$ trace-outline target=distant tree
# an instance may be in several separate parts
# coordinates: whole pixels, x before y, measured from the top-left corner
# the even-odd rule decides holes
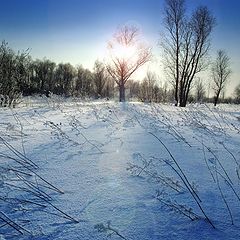
[[[235,95],[235,102],[239,104],[240,102],[240,83],[235,89],[234,93]]]
[[[65,96],[69,96],[72,95],[73,91],[73,89],[74,79],[76,75],[75,68],[69,63],[59,63],[57,67],[55,73],[55,81],[56,85],[55,89],[55,93],[60,94]]]
[[[145,64],[151,60],[151,49],[143,44],[139,39],[139,29],[133,26],[124,26],[118,30],[113,37],[113,40],[109,42],[108,47],[110,52],[109,61],[107,65],[107,69],[111,77],[114,79],[118,86],[119,90],[119,102],[125,101],[125,84],[136,71]]]
[[[22,94],[24,95],[28,90],[31,84],[29,77],[29,71],[32,60],[30,56],[29,55],[28,51],[25,51],[20,54],[18,53],[16,56],[16,64],[15,66],[16,70],[15,77],[18,88],[21,93]]]
[[[53,92],[55,88],[55,84],[54,77],[57,64],[54,62],[50,60],[45,60],[44,63],[46,67],[47,71],[46,78],[46,83],[45,88],[46,92]]]
[[[204,99],[206,95],[206,90],[202,80],[200,79],[199,78],[196,84],[195,93],[197,103],[198,102],[202,102]]]
[[[170,100],[169,95],[169,91],[167,85],[167,83],[164,83],[162,87],[162,85],[157,76],[155,73],[148,71],[142,82],[139,84],[139,88],[138,97],[141,101],[146,102],[154,102],[158,103],[159,102],[166,102]]]
[[[207,7],[197,7],[189,19],[186,13],[185,0],[165,0],[165,13],[164,22],[166,30],[164,39],[161,44],[164,50],[164,62],[165,68],[173,84],[176,105],[179,105],[184,108],[186,105],[191,87],[196,74],[202,71],[207,67],[206,58],[210,45],[210,36],[215,23],[215,19],[209,11]]]
[[[163,102],[163,88],[159,87],[156,83],[153,88],[153,90],[152,101],[157,103],[162,102]]]
[[[153,73],[148,71],[143,81],[140,85],[140,97],[142,101],[152,102],[156,96],[157,93],[159,89],[158,88],[156,85],[156,74]]]
[[[139,97],[140,90],[140,86],[139,82],[135,81],[130,79],[130,80],[127,81],[127,87],[129,90],[129,97],[132,98],[138,99]]]
[[[214,106],[216,106],[219,100],[219,97],[220,95],[224,89],[227,81],[228,80],[231,73],[230,64],[230,59],[227,55],[225,51],[221,50],[220,49],[217,53],[217,56],[215,60],[212,65],[212,70],[211,68],[213,83],[213,88],[215,96],[214,97]]]
[[[172,102],[174,98],[174,94],[172,90],[173,89],[169,89],[168,84],[168,82],[164,82],[162,88],[162,97],[161,101],[164,102]]]
[[[47,92],[52,91],[50,92],[54,91],[55,87],[54,74],[55,74],[56,64],[53,62],[49,60],[44,58],[45,59],[41,60],[38,59],[33,62],[33,72],[34,70],[33,77],[33,82],[35,82],[35,91],[43,94],[47,94]]]
[[[77,67],[77,72],[75,84],[75,95],[82,97],[89,97],[93,95],[93,87],[94,89],[93,82],[93,74],[88,69],[84,69],[81,65]]]
[[[94,65],[93,79],[94,87],[95,97],[99,98],[100,97],[104,97],[104,92],[103,92],[105,85],[107,81],[107,76],[105,66],[103,63],[97,60]]]
[[[22,84],[26,81],[28,72],[27,68],[28,50],[26,51],[16,53],[9,47],[7,42],[3,41],[0,46],[0,106],[15,106],[16,103],[21,94],[21,88]]]
[[[77,68],[77,74],[75,84],[75,95],[79,96],[83,95],[84,84],[85,78],[85,70],[80,64]]]
[[[31,95],[33,92],[33,84],[34,74],[33,61],[30,55],[29,55],[25,57],[23,56],[21,57],[20,66],[19,66],[21,69],[18,74],[19,74],[25,77],[18,77],[18,83],[20,91],[24,96]]]
[[[85,69],[85,77],[84,88],[85,96],[88,97],[92,97],[94,95],[94,91],[93,76],[92,72],[88,69]]]
[[[105,86],[103,90],[103,95],[108,98],[113,98],[114,96],[114,90],[115,82],[109,75],[106,80]]]

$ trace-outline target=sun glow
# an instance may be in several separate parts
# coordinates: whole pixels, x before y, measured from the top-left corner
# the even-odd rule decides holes
[[[116,58],[123,60],[129,60],[133,58],[136,54],[136,47],[132,46],[126,46],[118,44],[120,45],[116,46],[112,49],[111,50],[111,55]]]

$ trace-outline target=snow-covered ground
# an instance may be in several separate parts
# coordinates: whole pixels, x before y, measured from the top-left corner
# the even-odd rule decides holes
[[[130,240],[189,239],[227,240],[240,238],[240,105],[221,105],[215,108],[210,105],[190,105],[186,108],[177,108],[172,105],[132,103],[121,103],[109,101],[83,102],[75,100],[51,99],[27,99],[15,109],[0,109],[0,239],[82,239],[126,239]]]

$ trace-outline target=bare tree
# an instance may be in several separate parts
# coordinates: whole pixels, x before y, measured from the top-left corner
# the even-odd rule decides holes
[[[140,83],[137,81],[131,79],[129,80],[128,81],[126,85],[126,88],[130,89],[129,90],[129,98],[132,99],[130,98],[134,99],[133,98],[137,99],[139,96],[140,87]]]
[[[109,98],[113,98],[114,96],[114,88],[115,82],[111,77],[107,76],[105,86],[103,90],[103,95],[109,99]]]
[[[105,85],[107,81],[106,71],[105,67],[103,63],[97,60],[94,65],[93,79],[94,85],[95,94],[97,98],[102,97],[103,97],[103,92]]]
[[[180,68],[180,52],[181,42],[183,41],[183,37],[186,23],[185,22],[185,10],[184,6],[185,0],[165,0],[165,15],[164,20],[166,31],[165,40],[162,44],[165,54],[165,66],[170,78],[171,78],[175,93],[174,92],[176,104],[177,105],[179,101],[179,92],[178,94],[179,89],[180,73],[179,74]]]
[[[198,102],[202,102],[204,99],[206,95],[206,92],[205,87],[202,80],[200,79],[199,78],[196,84],[196,90],[195,88],[196,101]]]
[[[155,73],[148,71],[140,86],[140,99],[143,101],[151,102],[154,101],[155,97],[156,94],[158,89],[157,90],[157,85],[156,83],[157,77]]]
[[[235,98],[235,102],[239,104],[240,102],[240,84],[235,88],[234,92]]]
[[[213,87],[214,93],[215,93],[214,100],[214,106],[216,106],[219,100],[219,97],[222,92],[224,89],[227,81],[231,73],[230,64],[230,59],[227,55],[225,51],[221,50],[218,50],[217,55],[217,57],[213,63],[212,68]]]
[[[27,67],[29,51],[28,50],[21,52],[16,53],[9,47],[7,42],[3,41],[0,46],[0,106],[15,106],[22,92],[21,87],[26,80],[27,79],[28,71]]]
[[[191,17],[187,17],[186,13],[185,2],[184,0],[166,0],[165,15],[164,21],[166,30],[165,38],[162,44],[165,53],[164,64],[167,72],[173,83],[175,94],[176,105],[180,105],[181,107],[185,107],[187,102],[190,90],[194,79],[196,75],[207,67],[206,58],[210,45],[210,35],[214,26],[215,22],[214,18],[206,7],[199,7],[192,13]]]
[[[33,79],[33,84],[35,83],[36,87],[35,85],[36,92],[44,93],[47,94],[50,90],[51,92],[54,90],[55,86],[54,76],[55,72],[56,64],[50,60],[49,60],[45,58],[42,60],[38,60],[40,59],[35,60],[32,64],[33,69],[34,73]]]
[[[124,26],[118,30],[113,37],[113,40],[108,44],[108,48],[110,52],[110,56],[109,61],[107,65],[107,69],[110,76],[114,79],[117,84],[119,88],[119,101],[125,101],[125,84],[136,71],[142,66],[151,60],[152,55],[151,53],[151,49],[140,42],[139,35],[139,29],[133,26]]]
[[[77,74],[75,84],[75,95],[83,97],[83,98],[88,97],[92,94],[93,90],[93,82],[92,84],[93,77],[91,71],[87,69],[84,69],[81,65],[77,67]]]
[[[59,63],[57,67],[55,72],[55,76],[56,86],[55,93],[60,94],[65,96],[69,96],[72,95],[73,91],[73,85],[74,79],[76,75],[75,68],[69,63]]]

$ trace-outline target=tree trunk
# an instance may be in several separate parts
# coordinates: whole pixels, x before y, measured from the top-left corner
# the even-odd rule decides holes
[[[176,81],[175,92],[175,106],[178,106],[178,100],[179,102],[178,97],[178,81]]]
[[[187,102],[186,91],[185,87],[181,81],[179,91],[179,106],[181,107],[185,107]]]
[[[178,106],[179,98],[178,99],[179,89],[179,34],[178,30],[179,32],[179,28],[178,23],[176,27],[177,29],[176,35],[177,39],[177,41],[176,45],[177,43],[176,58],[176,82],[175,97],[175,106]]]
[[[217,105],[220,93],[219,91],[214,98],[214,106],[216,106]]]
[[[122,82],[119,86],[119,101],[121,102],[125,102],[125,87],[123,83]]]
[[[180,102],[179,106],[182,107],[186,107],[187,101],[186,97],[184,96],[180,99]]]

